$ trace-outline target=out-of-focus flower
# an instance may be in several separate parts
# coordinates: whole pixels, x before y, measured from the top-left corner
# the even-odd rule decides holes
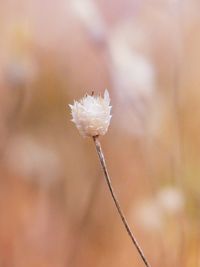
[[[24,116],[27,109],[31,102],[31,98],[33,94],[34,87],[33,85],[37,78],[38,72],[37,65],[33,58],[28,55],[12,58],[8,58],[3,67],[4,83],[6,90],[6,98],[4,99],[6,102],[6,109],[9,114],[9,119],[8,123],[14,127],[14,123],[18,123],[23,116]]]
[[[155,95],[155,70],[153,65],[147,57],[139,51],[138,53],[134,47],[134,42],[137,41],[131,39],[132,32],[127,32],[126,27],[124,32],[122,29],[117,30],[111,37],[109,44],[109,49],[111,57],[111,61],[110,70],[116,95],[116,99],[118,103],[118,106],[123,106],[124,111],[123,114],[119,111],[119,118],[121,123],[121,127],[131,134],[141,135],[147,130],[145,129],[147,120],[149,121],[153,105],[152,105],[156,98]],[[132,121],[131,125],[134,127],[130,127],[130,120]],[[122,115],[126,113],[126,117]]]
[[[107,131],[110,123],[111,117],[111,112],[110,99],[109,94],[107,90],[105,90],[103,99],[101,96],[93,96],[87,95],[79,101],[74,101],[74,105],[69,105],[71,109],[72,119],[79,131],[83,136],[95,136],[104,135]]]
[[[14,123],[19,122],[23,115],[26,109],[30,103],[33,91],[33,84],[36,80],[38,76],[38,66],[37,61],[34,55],[34,41],[33,32],[29,24],[26,20],[22,18],[23,19],[15,19],[11,21],[6,24],[5,34],[1,52],[1,63],[2,79],[3,85],[5,92],[4,101],[6,109],[9,119],[8,121],[9,125],[13,127]]]
[[[81,21],[86,29],[93,39],[98,40],[96,41],[101,41],[105,36],[106,29],[104,21],[95,2],[92,0],[71,0],[70,5],[71,3],[72,10],[77,16]]]
[[[183,192],[178,189],[178,188],[171,187],[167,187],[158,192],[157,198],[158,204],[163,210],[165,212],[169,214],[175,214],[182,211],[184,209],[185,201],[184,197]]]
[[[5,76],[6,80],[11,86],[15,87],[24,86],[24,85],[32,83],[36,78],[37,76],[37,67],[36,62],[30,57],[29,59],[28,57],[26,58],[18,59],[8,63],[5,68]]]
[[[140,202],[134,209],[134,217],[135,221],[145,229],[149,231],[160,230],[162,227],[164,222],[163,219],[163,215],[160,208],[154,200],[155,199],[151,199]]]
[[[141,98],[143,97],[150,96],[153,92],[155,88],[155,76],[154,69],[152,65],[144,55],[138,53],[132,49],[130,45],[125,40],[114,40],[111,44],[110,50],[112,59],[113,67],[113,73],[115,81],[115,85],[119,88],[123,88],[125,90],[121,90],[121,96],[124,91],[128,94],[128,97],[135,98],[140,96]]]
[[[35,80],[37,73],[37,67],[36,61],[34,57],[33,50],[34,40],[32,28],[28,25],[26,20],[14,20],[14,22],[8,25],[9,36],[7,41],[9,44],[9,46],[5,44],[4,61],[5,59],[4,68],[4,74],[6,81],[10,83],[13,87],[22,86]]]
[[[162,189],[156,193],[156,195],[152,198],[144,200],[138,203],[138,204],[134,209],[134,219],[147,230],[157,230],[161,229],[164,225],[166,221],[166,215],[170,215],[172,216],[181,212],[184,208],[185,203],[185,199],[183,194],[180,190],[180,189],[172,187],[167,187],[163,189]]]
[[[45,146],[43,146],[31,137],[29,136],[21,135],[14,138],[9,145],[5,154],[5,165],[13,172],[27,180],[31,181],[43,186],[49,186],[55,183],[59,179],[61,172],[61,168],[58,155],[51,149]]]

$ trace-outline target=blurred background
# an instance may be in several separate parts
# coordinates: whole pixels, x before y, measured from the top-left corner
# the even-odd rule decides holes
[[[200,2],[196,0],[48,0],[0,0],[0,7],[0,173],[0,267],[115,267],[144,266],[122,225],[105,184],[93,143],[89,138],[82,138],[72,123],[68,104],[81,97],[87,92],[103,93],[107,87],[111,96],[113,117],[109,131],[105,137],[101,139],[113,184],[130,225],[153,267],[200,267],[200,261],[200,103]]]

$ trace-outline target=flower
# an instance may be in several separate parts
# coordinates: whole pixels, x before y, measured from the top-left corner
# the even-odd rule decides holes
[[[105,38],[106,34],[106,26],[103,18],[96,2],[92,0],[71,0],[70,3],[72,9],[72,13],[73,13],[77,16],[88,33],[93,39],[97,41],[101,41]],[[67,9],[69,9],[69,4],[67,1]]]
[[[138,225],[142,226],[144,229],[148,231],[161,230],[163,226],[164,220],[162,212],[160,208],[157,204],[155,200],[150,198],[151,199],[147,199],[140,201],[134,209],[134,219]]]
[[[184,209],[185,201],[184,195],[182,191],[180,189],[173,187],[169,187],[171,186],[164,188],[159,192],[158,193],[157,197],[158,203],[163,209],[163,210],[169,214],[176,214]]]
[[[36,139],[29,135],[20,135],[15,136],[11,141],[8,146],[6,150],[5,157],[5,164],[8,169],[11,170],[14,175],[18,176],[27,181],[36,183],[43,187],[53,186],[58,180],[61,175],[62,168],[61,168],[59,156],[53,149],[42,144]]]
[[[110,122],[112,116],[110,114],[111,110],[109,93],[106,89],[104,93],[104,99],[100,96],[87,95],[79,101],[74,101],[74,105],[69,105],[71,109],[72,118],[72,122],[74,122],[79,131],[81,135],[86,136],[92,137],[95,136],[103,135],[107,132]]]
[[[117,27],[110,37],[108,44],[109,52],[111,60],[110,69],[110,73],[116,98],[117,104],[116,112],[118,113],[118,126],[122,128],[123,133],[139,136],[145,136],[147,131],[150,135],[155,134],[155,131],[159,125],[161,113],[155,112],[154,106],[158,107],[158,97],[156,93],[156,71],[151,59],[146,56],[144,52],[138,52],[137,44],[143,45],[146,41],[145,37],[143,32],[137,29],[133,29],[132,22],[128,21]],[[123,112],[121,112],[121,106],[123,106]]]

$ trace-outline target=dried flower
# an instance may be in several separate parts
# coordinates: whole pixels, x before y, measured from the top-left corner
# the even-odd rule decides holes
[[[110,111],[111,113],[110,99],[109,94],[107,90],[105,90],[104,95],[104,99],[100,96],[87,95],[79,101],[74,101],[74,105],[69,105],[71,109],[72,119],[79,131],[83,136],[88,136],[92,137],[96,136],[103,135],[107,132],[110,122],[111,118]]]
[[[146,267],[151,267],[147,260],[130,227],[122,210],[119,202],[114,190],[108,171],[106,164],[105,158],[103,153],[99,139],[99,135],[103,135],[106,133],[109,126],[111,117],[110,113],[111,111],[109,92],[106,89],[104,93],[104,99],[100,96],[93,96],[93,94],[90,96],[87,95],[82,99],[78,102],[74,101],[74,105],[70,105],[72,115],[73,119],[72,120],[75,124],[79,131],[83,136],[89,136],[93,139],[99,159],[101,165],[105,180],[107,184],[116,208],[118,213],[127,232],[134,246],[137,250],[142,260]]]

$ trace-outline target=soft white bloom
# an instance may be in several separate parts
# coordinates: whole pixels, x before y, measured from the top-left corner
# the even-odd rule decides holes
[[[127,97],[132,99],[145,98],[145,99],[151,97],[155,90],[156,84],[156,74],[154,66],[149,58],[143,52],[139,52],[137,48],[141,46],[148,41],[143,37],[144,33],[140,30],[134,28],[134,26],[131,22],[127,22],[117,27],[112,33],[108,42],[111,59],[111,73],[113,77],[114,83],[117,90],[121,97]],[[122,86],[124,90],[118,90],[122,88]]]
[[[163,227],[164,220],[162,211],[161,210],[154,199],[148,199],[140,202],[134,209],[134,218],[136,222],[146,230],[150,231],[159,230]]]
[[[61,174],[61,169],[60,160],[58,154],[52,149],[42,144],[37,140],[28,135],[18,135],[12,140],[7,148],[5,155],[5,165],[17,175],[19,175],[25,179],[29,181],[38,183],[41,186],[50,186],[54,184],[59,178]]]
[[[146,41],[143,38],[142,33],[133,31],[136,37],[132,36],[133,28],[125,24],[124,26],[120,26],[111,34],[109,41],[109,51],[111,59],[110,71],[114,87],[114,92],[116,95],[116,100],[118,103],[117,107],[119,107],[119,116],[118,114],[119,121],[118,125],[120,125],[126,133],[135,134],[139,136],[146,134],[147,131],[152,132],[154,131],[154,125],[159,125],[158,118],[159,120],[158,112],[154,113],[154,106],[157,106],[156,83],[156,70],[150,59],[144,53],[138,52],[137,46],[137,42],[142,44]],[[123,106],[124,112],[120,112],[120,106]],[[155,123],[153,122],[155,117]]]
[[[110,111],[111,113],[110,99],[109,94],[107,90],[105,90],[103,99],[101,96],[93,96],[87,95],[79,101],[74,101],[74,105],[69,105],[71,109],[72,119],[79,131],[83,136],[95,136],[104,135],[107,131],[110,123],[111,117]]]
[[[114,39],[110,46],[110,51],[112,60],[113,68],[113,75],[116,75],[113,79],[116,79],[116,86],[123,87],[128,97],[135,98],[140,98],[138,97],[144,98],[151,97],[155,89],[155,74],[153,66],[149,60],[143,55],[135,51],[128,42],[120,40],[116,40]]]
[[[24,84],[33,82],[37,77],[37,65],[32,58],[26,57],[25,58],[15,59],[12,62],[10,61],[6,64],[5,69],[5,77],[10,84],[17,87],[18,86],[24,85]]]
[[[71,0],[70,3],[73,13],[75,13],[82,23],[91,36],[98,40],[99,40],[104,37],[106,29],[106,24],[105,26],[104,20],[95,1],[91,0]],[[67,9],[69,7],[68,3],[67,5]]]
[[[171,187],[167,187],[158,192],[157,198],[158,202],[158,203],[163,210],[169,214],[175,214],[183,210],[184,208],[185,203],[185,199],[183,194],[182,191],[177,188]]]

